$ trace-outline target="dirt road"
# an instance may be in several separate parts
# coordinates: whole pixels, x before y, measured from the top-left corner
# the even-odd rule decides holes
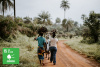
[[[57,50],[56,61],[56,65],[52,65],[54,64],[49,62],[51,61],[46,58],[45,58],[44,62],[45,60],[45,65],[42,67],[100,67],[98,66],[86,58],[76,52],[70,48],[70,47],[63,44],[65,41],[66,40],[60,40],[58,43]]]

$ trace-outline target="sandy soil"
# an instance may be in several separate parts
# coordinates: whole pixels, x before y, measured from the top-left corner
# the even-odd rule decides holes
[[[57,51],[56,60],[56,65],[52,65],[54,64],[49,62],[51,61],[46,58],[45,57],[44,63],[45,61],[45,65],[41,67],[100,67],[98,64],[98,63],[95,62],[81,55],[75,51],[70,48],[71,47],[64,45],[66,44],[62,44],[66,41],[64,40],[60,40],[58,43]]]

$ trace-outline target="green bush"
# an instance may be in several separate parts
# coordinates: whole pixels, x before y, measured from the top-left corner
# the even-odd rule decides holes
[[[19,23],[23,22],[23,19],[19,17],[17,17],[14,19],[15,23]]]
[[[0,37],[5,40],[7,38],[11,35],[14,35],[15,34],[15,30],[17,30],[17,25],[14,21],[13,18],[8,16],[9,17],[3,17],[0,21]]]
[[[33,34],[33,31],[30,29],[26,27],[20,27],[19,31],[23,34],[27,35],[29,37],[35,36]]]
[[[32,23],[27,24],[23,23],[19,23],[18,26],[19,24],[19,31],[23,34],[25,34],[30,37],[35,36],[36,36],[38,31],[36,30],[40,29],[41,26],[37,25],[35,25]]]
[[[100,56],[95,56],[94,59],[96,59],[99,63],[100,61]]]
[[[85,43],[90,44],[95,43],[94,39],[84,39],[84,37],[82,41],[81,39],[81,43]]]
[[[19,21],[18,26],[23,26],[25,24],[21,22],[20,23]]]
[[[1,15],[0,16],[0,23],[2,21],[4,17]]]

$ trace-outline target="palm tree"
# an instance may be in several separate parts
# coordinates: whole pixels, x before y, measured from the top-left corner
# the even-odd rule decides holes
[[[62,27],[66,28],[67,19],[63,19],[62,22]]]
[[[3,11],[3,15],[4,17],[4,13],[7,9],[8,11],[8,7],[10,11],[10,8],[13,8],[13,4],[11,0],[0,0],[0,2],[1,9],[0,9],[2,13]]]
[[[66,24],[67,30],[68,33],[69,29],[72,29],[74,25],[73,24],[74,21],[69,19]]]
[[[70,7],[69,8],[69,4],[67,0],[62,0],[60,7],[64,9],[64,20],[65,18],[65,12],[67,8],[68,10]]]
[[[44,12],[44,11],[38,15],[42,22],[42,23],[46,23],[44,22],[48,20],[49,18],[50,20],[50,14],[48,12]]]
[[[64,19],[63,18],[62,25],[67,31],[68,32],[70,28],[74,27],[73,26],[73,22],[75,21],[68,19],[70,20]]]

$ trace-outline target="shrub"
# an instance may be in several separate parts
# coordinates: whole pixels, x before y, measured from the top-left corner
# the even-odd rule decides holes
[[[94,39],[87,39],[85,38],[84,40],[84,37],[82,41],[81,39],[81,43],[86,43],[90,44],[95,43]]]
[[[15,23],[19,23],[23,22],[23,19],[19,17],[17,17],[14,19]]]
[[[32,23],[27,24],[21,23],[19,25],[19,31],[23,34],[25,34],[30,37],[35,36],[37,35],[37,31],[40,27],[41,26],[35,25]]]
[[[24,26],[24,23],[23,22],[19,22],[18,25],[19,26]]]
[[[32,51],[32,46],[30,45],[25,46],[28,48],[28,51]]]
[[[7,38],[11,35],[14,35],[15,31],[16,29],[17,31],[17,25],[13,20],[13,18],[8,16],[9,17],[5,17],[1,20],[0,21],[0,37],[5,40]]]
[[[20,63],[25,64],[31,63],[29,62],[31,61],[27,58],[24,58],[20,57]]]
[[[23,34],[27,35],[28,37],[32,37],[33,35],[33,31],[30,29],[26,27],[18,27],[20,28],[19,31]]]

